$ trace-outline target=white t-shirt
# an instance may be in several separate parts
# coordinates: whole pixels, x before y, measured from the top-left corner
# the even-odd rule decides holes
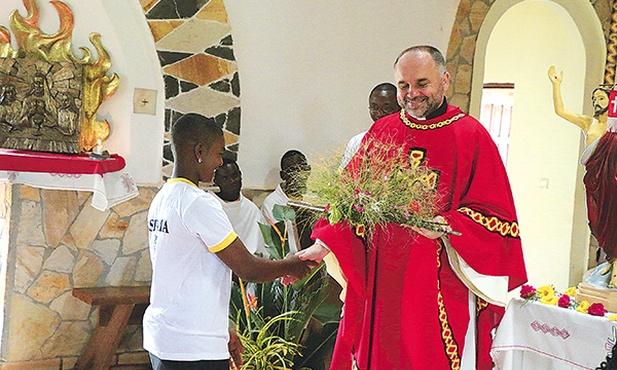
[[[209,360],[229,359],[228,344],[228,313],[231,288],[231,269],[218,258],[215,253],[227,247],[238,237],[215,196],[202,190],[186,179],[176,178],[168,181],[154,197],[148,213],[149,249],[153,268],[150,303],[144,315],[143,322],[144,348],[161,359],[186,361]]]
[[[368,131],[364,131],[352,137],[349,141],[346,148],[343,158],[341,162],[340,168],[345,168],[359,149],[362,141],[367,132]]]
[[[267,258],[270,256],[265,247],[265,243],[258,223],[268,224],[258,207],[252,201],[240,194],[239,200],[227,202],[215,195],[217,200],[221,203],[223,210],[227,215],[234,229],[245,246],[252,253],[258,253]]]

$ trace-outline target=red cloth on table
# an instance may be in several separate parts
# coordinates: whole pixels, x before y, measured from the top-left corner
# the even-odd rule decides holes
[[[371,369],[459,369],[469,322],[469,291],[450,266],[447,254],[441,240],[431,240],[397,224],[387,224],[378,228],[366,246],[345,222],[331,225],[325,220],[319,220],[311,235],[325,242],[336,256],[348,283],[343,314],[330,369],[349,369],[353,359],[360,370]],[[362,141],[369,151],[373,142],[393,144],[393,155],[402,147],[405,157],[399,163],[409,163],[411,155],[436,173],[440,213],[461,236],[449,236],[450,244],[471,268],[484,275],[509,277],[509,289],[513,289],[527,281],[513,200],[505,169],[497,149],[490,136],[478,121],[453,106],[448,106],[446,114],[420,122],[406,115],[416,125],[413,129],[404,124],[397,113],[376,121]],[[477,369],[492,369],[489,353],[491,343],[490,332],[503,316],[504,308],[483,304],[476,313]],[[362,157],[362,148],[346,168],[353,173]]]
[[[0,149],[0,170],[7,171],[32,172],[57,173],[70,174],[97,174],[102,175],[108,172],[113,172],[121,170],[125,167],[125,159],[116,154],[112,154],[110,158],[100,160],[91,158],[86,154],[71,155],[45,152],[23,151],[8,149]]]

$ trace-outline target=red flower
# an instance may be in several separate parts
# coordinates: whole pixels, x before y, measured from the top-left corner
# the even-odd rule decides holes
[[[602,303],[594,303],[589,307],[587,312],[591,315],[598,316],[604,316],[604,315],[607,311]]]
[[[413,201],[409,204],[409,205],[412,212],[416,213],[420,213],[421,209],[420,205],[417,202]]]
[[[258,305],[257,298],[257,297],[249,293],[247,293],[249,305],[250,308],[255,309],[257,308],[257,303]]]
[[[568,308],[570,304],[571,299],[569,295],[564,294],[559,298],[558,302],[558,306],[564,308]]]
[[[536,290],[533,286],[525,284],[525,285],[522,286],[520,293],[520,297],[524,299],[526,299],[533,298],[536,294]]]
[[[330,205],[327,205],[324,210],[326,211],[326,212],[330,210]]]
[[[353,207],[357,212],[362,213],[364,211],[363,207],[357,204],[354,204]]]

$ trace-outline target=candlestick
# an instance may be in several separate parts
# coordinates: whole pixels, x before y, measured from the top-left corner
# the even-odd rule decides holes
[[[103,153],[103,149],[100,138],[97,141],[97,145],[93,148],[93,152],[98,155],[102,155]]]

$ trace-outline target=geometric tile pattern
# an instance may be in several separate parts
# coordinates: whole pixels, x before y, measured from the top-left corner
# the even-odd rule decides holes
[[[233,40],[226,10],[222,0],[140,0],[155,42],[165,82],[165,132],[162,164],[164,177],[170,177],[173,164],[173,157],[170,146],[169,133],[172,124],[180,115],[191,112],[200,114],[216,122],[225,132],[226,156],[236,160],[240,130],[240,89],[238,71],[233,49]]]

